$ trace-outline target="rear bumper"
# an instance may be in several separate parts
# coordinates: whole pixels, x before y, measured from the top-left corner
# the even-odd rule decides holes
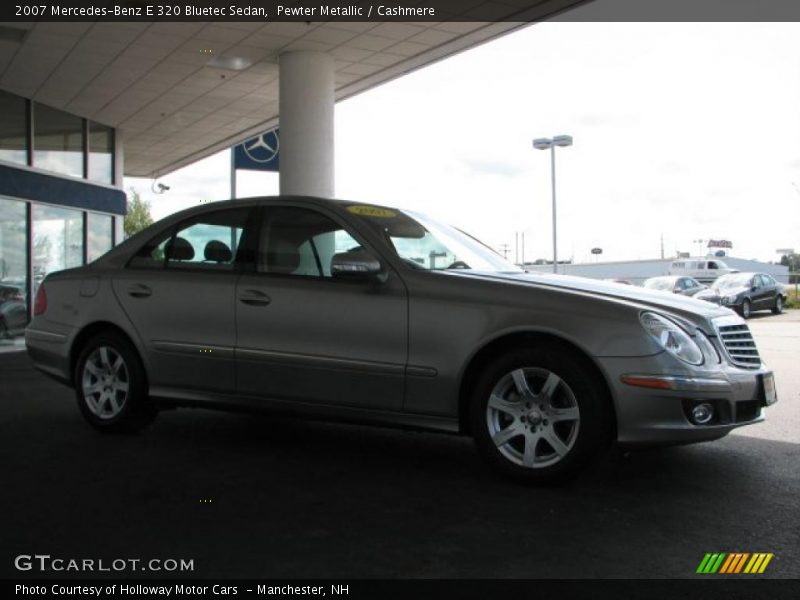
[[[28,354],[35,368],[61,382],[71,386],[71,374],[69,354],[69,336],[65,333],[58,333],[28,327],[25,333],[25,341]]]

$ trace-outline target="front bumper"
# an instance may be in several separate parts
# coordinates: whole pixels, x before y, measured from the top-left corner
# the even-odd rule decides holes
[[[675,361],[669,354],[663,353],[652,357],[600,359],[612,388],[617,418],[617,441],[623,444],[640,445],[657,445],[680,444],[713,440],[725,436],[734,428],[763,421],[763,409],[767,404],[764,382],[765,377],[771,377],[771,372],[762,365],[756,369],[737,368],[724,363],[705,370],[676,367]],[[700,402],[706,402],[714,406],[714,418],[706,425],[695,425],[689,418],[691,408]]]

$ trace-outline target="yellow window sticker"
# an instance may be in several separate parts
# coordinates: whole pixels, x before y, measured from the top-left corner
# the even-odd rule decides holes
[[[366,205],[354,205],[347,208],[350,213],[362,216],[381,218],[389,218],[396,217],[397,213],[394,211],[389,209]]]

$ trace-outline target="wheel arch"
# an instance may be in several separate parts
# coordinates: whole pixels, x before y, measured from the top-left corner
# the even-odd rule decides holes
[[[148,385],[147,370],[141,353],[134,339],[124,329],[113,323],[106,321],[97,321],[88,325],[81,329],[72,342],[70,349],[69,357],[70,379],[75,386],[78,383],[74,381],[77,362],[81,352],[87,341],[99,333],[104,332],[112,332],[124,338],[131,346],[136,353],[143,370],[145,377],[145,385]]]
[[[459,409],[459,429],[462,434],[472,435],[469,416],[469,404],[471,391],[481,372],[482,368],[497,356],[515,348],[525,347],[533,344],[556,346],[563,348],[581,359],[586,367],[603,387],[602,391],[608,407],[607,415],[609,419],[608,425],[612,441],[617,439],[617,426],[616,409],[608,379],[603,371],[593,358],[584,350],[571,341],[551,333],[530,331],[508,333],[489,341],[474,353],[463,372],[460,383],[458,395]]]

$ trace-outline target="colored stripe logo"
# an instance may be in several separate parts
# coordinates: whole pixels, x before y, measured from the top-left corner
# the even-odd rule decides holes
[[[699,574],[760,574],[764,572],[775,554],[772,553],[706,553],[696,571]]]

